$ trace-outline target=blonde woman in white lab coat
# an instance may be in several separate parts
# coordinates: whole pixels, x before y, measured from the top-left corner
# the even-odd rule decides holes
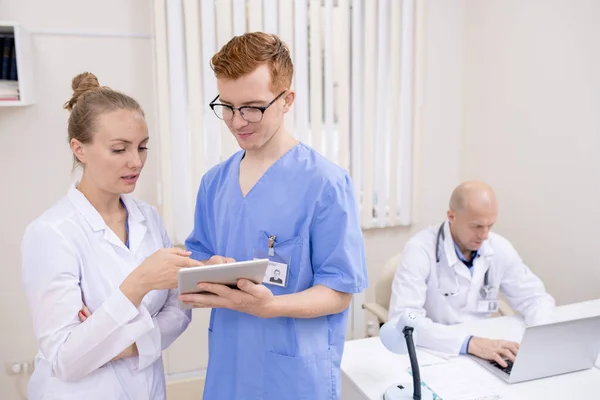
[[[73,97],[65,106],[71,113],[68,124],[69,140],[75,163],[83,167],[82,179],[73,185],[65,196],[27,227],[22,244],[22,279],[32,312],[34,329],[39,349],[28,390],[30,399],[120,400],[165,399],[165,382],[161,354],[189,325],[191,314],[178,307],[177,272],[181,267],[202,265],[188,257],[190,253],[173,248],[155,208],[131,197],[146,160],[148,132],[143,111],[135,100],[128,96],[99,85],[94,74],[84,73],[73,79]]]
[[[513,361],[519,347],[518,343],[502,340],[496,340],[474,336],[469,332],[449,326],[476,319],[489,318],[498,308],[498,297],[501,292],[514,310],[523,315],[528,324],[540,323],[554,311],[555,301],[545,290],[543,283],[523,262],[508,240],[490,231],[496,221],[498,206],[493,190],[484,182],[470,181],[459,185],[452,194],[447,221],[421,231],[408,241],[402,253],[402,262],[394,276],[389,313],[389,319],[398,318],[405,310],[414,310],[426,316],[418,327],[419,345],[449,354],[470,353],[485,359],[494,360],[506,368],[505,358]]]

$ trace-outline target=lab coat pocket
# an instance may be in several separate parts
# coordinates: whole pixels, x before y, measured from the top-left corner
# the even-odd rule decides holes
[[[303,242],[303,238],[300,236],[289,238],[279,238],[276,232],[272,232],[260,231],[254,247],[254,258],[267,258],[274,263],[276,267],[267,269],[265,280],[268,286],[275,295],[297,292],[306,289],[311,282],[302,282],[300,278],[300,271],[302,263]],[[281,279],[283,284],[270,284],[272,278]],[[278,276],[271,276],[274,268],[278,269]]]
[[[46,399],[57,400],[104,399],[124,400],[128,397],[121,391],[121,385],[112,367],[108,363],[88,375],[77,381],[69,382],[64,381],[54,376],[50,377],[46,386],[44,395],[40,398]],[[39,398],[34,395],[32,398]]]
[[[267,352],[265,362],[264,399],[322,400],[333,399],[333,387],[332,364],[330,350],[307,356],[291,357],[272,352]]]

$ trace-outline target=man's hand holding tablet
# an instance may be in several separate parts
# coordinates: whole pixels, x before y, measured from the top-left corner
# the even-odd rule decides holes
[[[261,259],[238,262],[230,258],[219,256],[213,256],[207,261],[205,266],[183,269],[179,274],[179,286],[180,294],[179,299],[186,308],[227,308],[265,318],[276,316],[276,311],[273,306],[275,297],[269,289],[261,284],[268,265],[268,259]]]

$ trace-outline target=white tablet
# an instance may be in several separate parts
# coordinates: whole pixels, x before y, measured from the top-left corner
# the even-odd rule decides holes
[[[238,279],[244,278],[258,284],[262,283],[266,272],[269,260],[267,259],[256,259],[254,260],[194,267],[187,268],[183,268],[178,271],[178,287],[180,294],[193,293],[203,293],[197,287],[198,283],[203,282],[223,284],[236,289]]]

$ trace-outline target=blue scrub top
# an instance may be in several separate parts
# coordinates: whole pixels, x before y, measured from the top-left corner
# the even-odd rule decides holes
[[[203,260],[215,255],[231,257],[237,260],[251,260],[258,252],[267,253],[270,235],[276,235],[274,249],[276,258],[290,260],[287,288],[265,284],[276,295],[299,292],[318,284],[346,293],[359,293],[368,286],[364,247],[352,182],[346,171],[300,142],[271,166],[244,198],[239,183],[239,166],[245,152],[240,151],[226,161],[211,169],[202,179],[197,198],[194,230],[185,242],[194,259]],[[209,359],[204,398],[225,400],[232,399],[308,399],[340,399],[341,385],[340,366],[346,331],[348,309],[338,314],[308,319],[282,317],[266,319],[227,309],[212,309],[209,328]]]

